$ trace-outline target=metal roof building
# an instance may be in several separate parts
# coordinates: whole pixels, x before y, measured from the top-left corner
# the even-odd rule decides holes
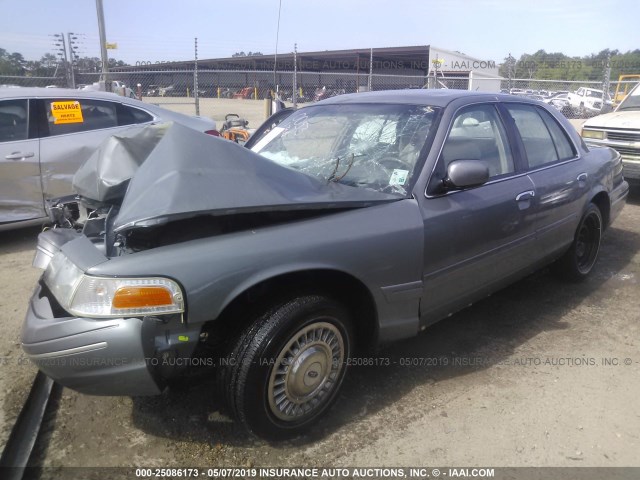
[[[326,85],[345,89],[349,91],[359,91],[369,88],[371,76],[376,76],[376,88],[415,88],[423,86],[474,89],[474,82],[492,80],[493,88],[482,88],[482,90],[498,91],[500,83],[497,64],[494,60],[473,58],[462,53],[426,45],[414,46],[337,50],[246,56],[212,59],[199,59],[197,65],[200,77],[205,83],[223,87],[253,86],[262,88],[276,84],[291,87],[293,82],[291,72],[298,71],[297,86]],[[179,76],[195,68],[195,60],[160,63],[140,62],[134,66],[116,68],[113,72],[130,73],[129,83],[138,83],[140,77],[133,78],[135,72],[153,76],[144,84],[171,84],[180,83]]]

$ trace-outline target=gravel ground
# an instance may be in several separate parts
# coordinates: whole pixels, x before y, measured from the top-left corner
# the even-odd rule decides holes
[[[315,432],[289,443],[267,443],[249,436],[219,410],[213,382],[206,382],[181,392],[170,391],[158,397],[138,398],[89,397],[64,389],[57,400],[58,407],[45,424],[43,442],[33,465],[52,467],[71,466],[434,466],[640,466],[640,403],[640,347],[640,191],[636,190],[613,227],[607,232],[593,276],[583,284],[566,284],[544,270],[432,327],[417,338],[395,344],[377,352],[377,358],[389,358],[389,367],[353,367],[337,405]],[[0,374],[1,391],[0,432],[3,443],[29,389],[35,370],[20,360],[19,333],[27,301],[38,274],[30,265],[37,230],[0,232],[0,313],[4,325],[0,351],[4,359]]]

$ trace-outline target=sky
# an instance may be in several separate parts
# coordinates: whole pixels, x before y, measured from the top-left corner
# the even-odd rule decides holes
[[[561,52],[571,56],[584,56],[607,48],[625,51],[640,48],[640,3],[636,0],[584,0],[574,1],[552,0],[325,0],[319,1],[281,0],[281,14],[277,53],[292,52],[296,43],[299,52],[341,49],[428,45],[461,52],[479,59],[500,62],[510,53],[515,57],[542,49],[548,52]],[[103,0],[107,41],[117,43],[118,50],[109,50],[109,56],[129,63],[185,60],[194,59],[194,38],[198,36],[198,55],[199,59],[227,57],[238,51],[272,54],[276,49],[279,0],[234,0],[230,1],[194,0]],[[96,4],[95,0],[0,0],[0,48],[21,53],[28,60],[37,60],[45,53],[54,51],[52,34],[72,32],[80,35],[80,56],[100,57]]]

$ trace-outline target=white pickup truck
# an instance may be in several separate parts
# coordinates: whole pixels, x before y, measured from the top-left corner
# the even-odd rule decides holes
[[[111,92],[115,93],[121,96],[129,98],[137,98],[133,90],[120,81],[114,80],[111,83]],[[93,84],[82,87],[81,90],[85,90],[106,91],[105,83],[103,80],[98,82],[94,82]]]
[[[607,93],[603,100],[603,90],[582,87],[574,92],[569,92],[567,97],[569,106],[570,106],[574,113],[578,114],[582,117],[597,115],[602,113],[603,106],[611,105],[611,99]]]
[[[613,112],[591,118],[584,123],[581,134],[586,143],[591,146],[600,145],[611,147],[621,154],[623,165],[623,175],[629,183],[640,185],[640,83],[631,91]]]

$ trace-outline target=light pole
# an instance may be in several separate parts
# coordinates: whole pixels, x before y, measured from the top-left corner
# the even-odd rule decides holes
[[[59,48],[58,55],[62,57],[61,61],[63,64],[63,70],[65,74],[65,80],[67,87],[72,86],[68,69],[69,65],[66,44],[64,34],[60,33],[61,34],[54,34],[53,36],[56,42],[54,45]]]
[[[111,84],[107,81],[108,71],[108,60],[106,44],[106,35],[104,21],[104,16],[102,0],[96,0],[96,6],[98,21],[101,52],[102,70],[102,79],[104,82],[106,91],[111,91]]]

